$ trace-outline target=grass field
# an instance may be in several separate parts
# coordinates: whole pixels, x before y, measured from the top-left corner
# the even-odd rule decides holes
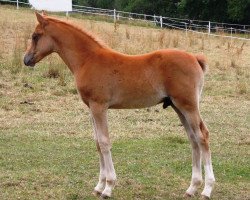
[[[33,11],[21,9],[17,10],[11,7],[0,5],[0,200],[29,199],[65,199],[69,200],[96,199],[91,193],[98,179],[99,166],[98,157],[92,137],[92,128],[87,107],[81,102],[74,85],[74,80],[66,66],[54,54],[40,63],[33,69],[23,66],[22,61],[26,46],[35,25],[35,16]],[[250,42],[220,38],[216,38],[171,30],[164,30],[135,26],[102,22],[86,19],[68,18],[95,34],[111,47],[121,52],[132,54],[137,54],[163,48],[174,48],[186,50],[195,53],[202,52],[208,57],[210,69],[206,77],[201,108],[201,113],[210,131],[212,156],[216,181],[212,198],[223,200],[235,199],[240,200],[250,199],[250,122]],[[191,174],[191,149],[184,131],[174,111],[170,108],[163,110],[161,105],[147,109],[123,110],[109,110],[109,117],[110,133],[113,145],[112,152],[118,178],[117,186],[114,191],[113,199],[143,199],[181,199],[190,182]],[[193,199],[201,199],[199,194]]]

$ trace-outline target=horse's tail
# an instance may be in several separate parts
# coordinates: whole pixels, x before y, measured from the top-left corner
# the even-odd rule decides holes
[[[196,58],[204,73],[206,73],[208,69],[208,66],[207,61],[205,56],[201,54],[197,54],[199,55],[195,55]]]

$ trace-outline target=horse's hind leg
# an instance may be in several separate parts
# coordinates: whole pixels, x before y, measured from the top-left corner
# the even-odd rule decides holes
[[[206,139],[206,142],[201,145],[202,147],[202,153],[204,162],[205,176],[205,186],[202,192],[202,195],[209,198],[211,194],[215,180],[214,174],[213,171],[212,163],[211,158],[211,154],[209,146],[209,144],[208,140],[209,134],[208,130],[202,120],[200,122],[200,129],[202,133],[203,137],[207,138]]]
[[[199,113],[198,104],[195,104],[194,102],[187,106],[182,106],[175,101],[173,101],[174,105],[176,106],[180,113],[185,126],[190,140],[192,145],[193,151],[193,167],[191,184],[186,193],[192,195],[193,195],[201,181],[200,152],[203,158],[205,173],[205,186],[202,195],[207,198],[211,198],[210,197],[215,180],[212,166],[210,149],[209,148],[209,133],[201,118]]]
[[[187,121],[185,118],[185,117],[175,105],[172,105],[173,109],[175,110],[179,117],[186,131],[190,142],[192,147],[192,177],[190,185],[186,192],[184,196],[190,197],[188,196],[193,196],[202,182],[202,178],[201,159],[201,152],[198,143],[194,137],[194,134]]]

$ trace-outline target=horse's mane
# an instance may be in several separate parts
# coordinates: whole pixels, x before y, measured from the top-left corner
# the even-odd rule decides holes
[[[72,28],[78,31],[82,34],[83,34],[89,38],[91,40],[97,43],[100,47],[104,48],[108,48],[108,46],[101,40],[95,36],[91,33],[87,31],[78,25],[75,24],[71,22],[57,19],[53,17],[51,17],[45,16],[45,18],[56,23],[62,24]]]

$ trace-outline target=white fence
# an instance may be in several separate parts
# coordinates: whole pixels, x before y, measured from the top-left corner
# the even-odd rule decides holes
[[[162,28],[166,28],[177,29],[182,30],[186,32],[191,32],[199,34],[206,34],[211,36],[232,38],[242,40],[250,40],[250,25],[231,24],[225,23],[221,23],[208,21],[196,20],[185,19],[166,17],[154,15],[141,14],[121,11],[114,9],[113,10],[76,5],[73,5],[72,13],[80,13],[84,14],[93,15],[107,16],[111,18],[115,21],[126,20],[136,20],[154,24]],[[19,5],[23,4],[24,5],[29,5],[29,3],[26,3],[19,0],[0,0],[0,2],[12,3],[16,4],[17,9],[19,9]]]

